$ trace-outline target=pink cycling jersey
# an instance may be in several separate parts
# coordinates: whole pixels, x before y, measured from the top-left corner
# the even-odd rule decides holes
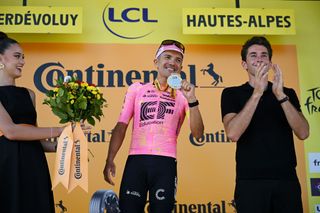
[[[133,126],[131,143],[129,153],[131,155],[145,154],[167,156],[176,158],[176,153],[177,137],[186,114],[188,111],[188,104],[186,99],[178,89],[175,98],[171,97],[169,92],[157,90],[152,83],[143,84],[139,83],[134,83],[128,88],[119,121],[128,124],[133,116]]]

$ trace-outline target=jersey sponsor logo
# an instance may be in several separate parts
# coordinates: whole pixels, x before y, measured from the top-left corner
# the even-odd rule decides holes
[[[145,102],[141,104],[140,121],[142,121],[154,119],[155,115],[153,114],[156,112],[156,108],[155,106],[157,105],[157,101],[154,101],[150,102]]]
[[[137,197],[141,197],[140,193],[136,191],[131,191],[127,190],[126,193],[128,195],[136,196]]]
[[[165,118],[165,114],[173,114],[174,112],[174,110],[172,108],[175,106],[175,103],[173,102],[164,102],[160,101],[159,106],[157,117],[157,119],[163,119]],[[171,108],[167,108],[169,107],[173,107]]]
[[[159,189],[155,192],[155,196],[157,200],[164,200],[165,199],[164,192],[165,194],[165,190],[163,189]]]
[[[159,96],[157,95],[155,90],[148,90],[146,94],[143,95],[144,98],[154,98]]]
[[[140,115],[140,120],[141,122],[155,119],[164,120],[166,114],[172,114],[174,113],[174,109],[175,103],[173,102],[153,101],[149,102],[144,102],[141,104]]]

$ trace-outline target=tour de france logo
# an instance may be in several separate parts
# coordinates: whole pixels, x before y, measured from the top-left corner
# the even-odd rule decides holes
[[[90,209],[89,213],[106,213],[104,212],[113,213],[120,213],[119,205],[119,201],[118,197],[115,192],[114,192],[111,190],[97,190],[93,195],[90,201]]]
[[[314,115],[320,112],[320,87],[315,87],[308,89],[306,93],[307,97],[307,98],[304,105],[305,105],[306,108],[309,115]]]

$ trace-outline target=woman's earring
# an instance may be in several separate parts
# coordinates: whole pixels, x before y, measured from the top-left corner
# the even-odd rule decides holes
[[[4,68],[4,64],[2,63],[0,63],[0,70],[3,70]]]

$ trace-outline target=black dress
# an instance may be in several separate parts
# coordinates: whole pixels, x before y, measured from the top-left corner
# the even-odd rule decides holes
[[[20,213],[24,212],[31,213],[54,213],[54,208],[53,193],[51,189],[51,181],[47,163],[44,151],[39,141],[12,141],[2,136],[0,138],[0,213]],[[14,123],[19,124],[28,124],[35,125],[37,115],[28,91],[26,88],[11,86],[0,86],[0,101],[11,117]]]

